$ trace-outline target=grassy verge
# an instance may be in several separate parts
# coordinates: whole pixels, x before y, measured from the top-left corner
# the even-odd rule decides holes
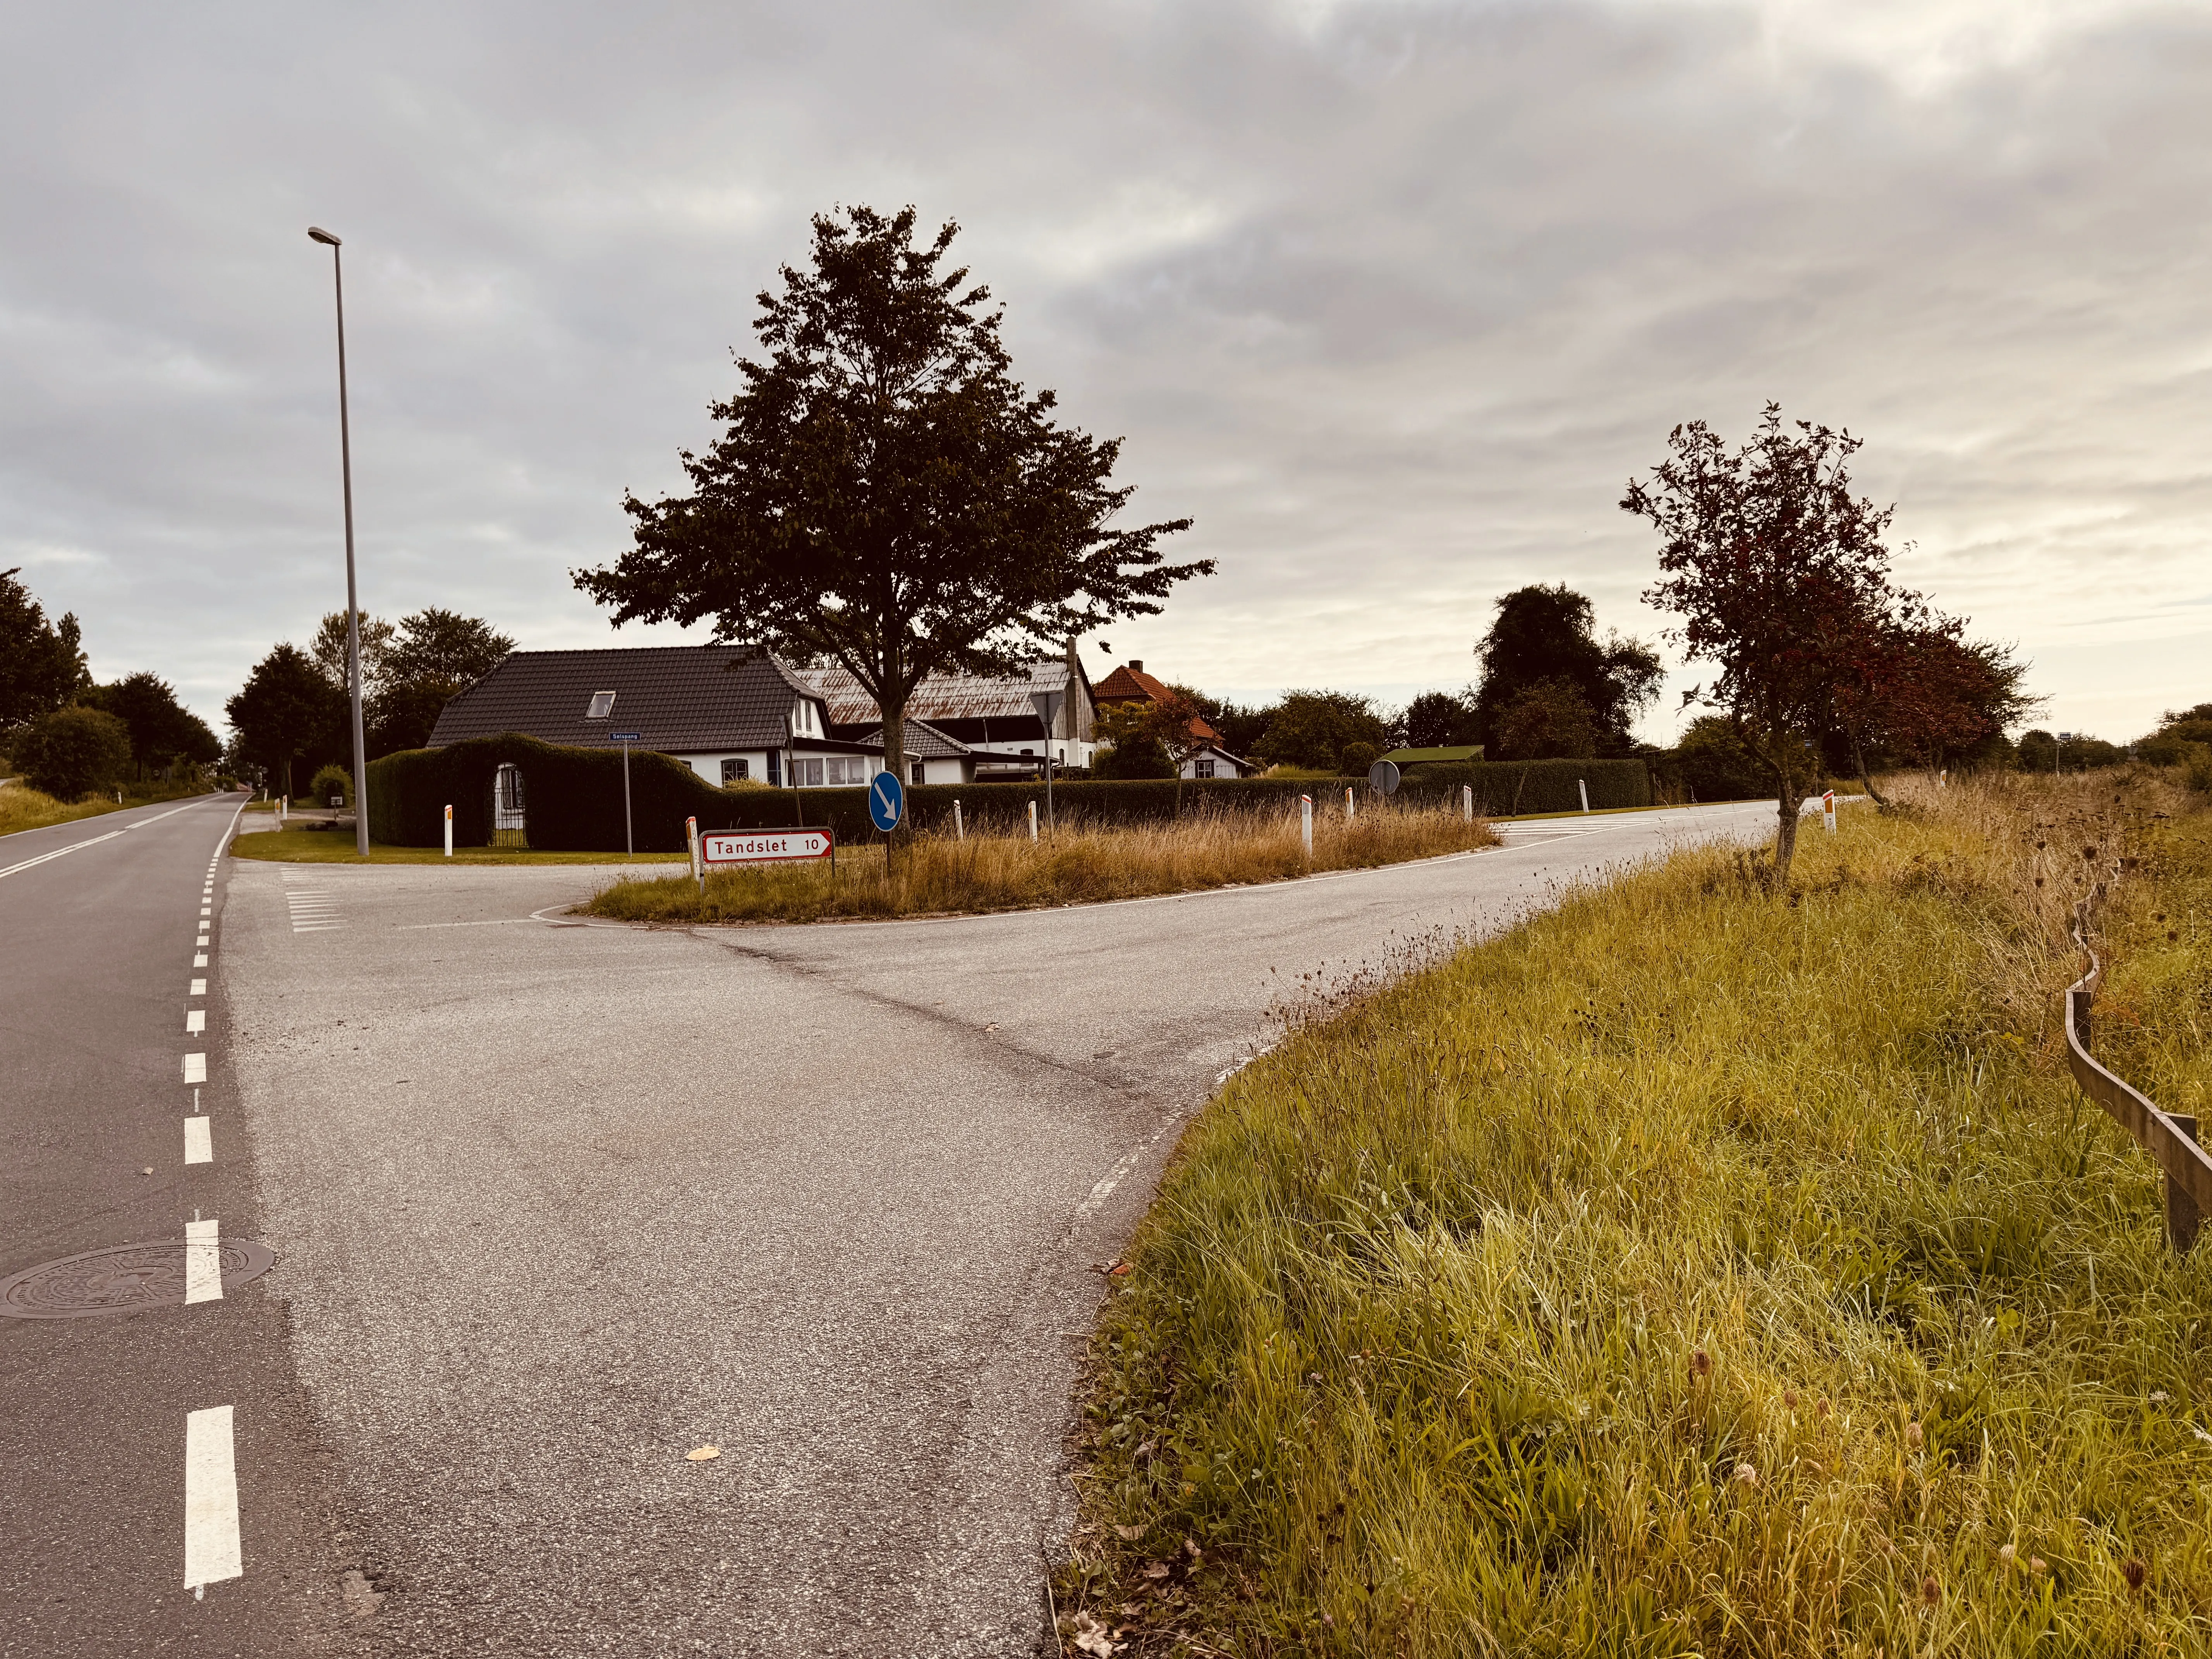
[[[1211,817],[1125,829],[1088,829],[1064,824],[1058,834],[1034,844],[1024,836],[918,836],[894,879],[887,875],[880,845],[840,851],[837,872],[813,865],[718,871],[708,877],[703,895],[690,878],[617,881],[580,908],[592,915],[655,922],[730,922],[979,912],[1127,898],[1291,878],[1311,871],[1369,867],[1495,844],[1497,838],[1484,821],[1466,822],[1455,812],[1369,811],[1347,823],[1340,815],[1316,817],[1313,862],[1305,862],[1297,820],[1283,817]]]
[[[2100,1022],[2100,1049],[2185,1109],[2205,1075],[2212,830],[2161,781],[2102,777],[1917,793],[1909,817],[1850,812],[1838,838],[1808,833],[1786,902],[1752,891],[1741,857],[1692,851],[1595,892],[1307,1029],[1239,1074],[1193,1124],[1102,1313],[1081,1435],[1083,1516],[1054,1589],[1071,1650],[1245,1655],[1909,1655],[2197,1653],[2212,1650],[2212,1244],[2179,1262],[2165,1250],[2154,1166],[2063,1078],[2054,994],[2076,974],[2063,920],[2094,866],[2136,856],[2109,916],[2120,955],[2112,1002],[2139,1010],[2130,1034]]]
[[[0,790],[0,835],[49,826],[164,801],[192,798],[208,793],[206,786],[197,784],[173,788],[157,785],[136,792],[126,789],[119,803],[111,795],[69,803],[17,783]]]
[[[441,849],[373,845],[368,860],[359,857],[351,830],[287,830],[246,832],[234,838],[230,850],[235,857],[273,861],[356,864],[546,865],[619,865],[626,860],[623,852],[550,852],[496,848],[458,848],[449,860]],[[682,854],[640,854],[635,863],[681,864],[687,860]]]

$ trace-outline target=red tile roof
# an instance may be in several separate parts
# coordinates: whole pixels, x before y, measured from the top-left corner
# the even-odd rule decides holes
[[[1164,702],[1173,694],[1170,687],[1149,673],[1126,665],[1119,665],[1094,688],[1094,701],[1099,704],[1141,702],[1156,703]],[[1202,719],[1193,719],[1190,728],[1194,734],[1210,742],[1218,742],[1220,735]]]

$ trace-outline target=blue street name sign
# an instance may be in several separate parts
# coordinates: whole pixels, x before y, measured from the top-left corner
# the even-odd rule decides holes
[[[888,771],[880,771],[872,779],[868,796],[871,821],[877,830],[887,833],[895,829],[902,816],[903,788],[896,775]]]
[[[641,734],[635,732],[610,732],[609,736],[611,740],[618,743],[634,743],[641,740]]]

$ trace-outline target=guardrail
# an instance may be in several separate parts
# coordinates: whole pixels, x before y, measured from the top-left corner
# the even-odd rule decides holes
[[[2195,1241],[2204,1217],[2212,1212],[2212,1158],[2197,1142],[2197,1121],[2193,1116],[2164,1113],[2148,1097],[2100,1064],[2089,1053],[2092,1006],[2102,963],[2087,940],[2088,909],[2105,890],[2101,884],[2074,907],[2073,939],[2090,963],[2088,971],[2065,992],[2065,1031],[2069,1069],[2080,1087],[2136,1139],[2160,1166],[2165,1176],[2166,1224],[2170,1247],[2185,1254]]]

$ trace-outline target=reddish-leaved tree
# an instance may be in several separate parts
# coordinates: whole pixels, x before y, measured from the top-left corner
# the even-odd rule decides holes
[[[1863,641],[1883,628],[1895,605],[1883,540],[1892,514],[1853,494],[1846,463],[1861,444],[1847,433],[1800,421],[1786,424],[1771,402],[1751,440],[1733,450],[1702,421],[1677,426],[1668,436],[1668,455],[1647,480],[1632,480],[1620,506],[1659,531],[1662,580],[1644,594],[1646,601],[1681,618],[1669,636],[1719,672],[1705,699],[1723,711],[1775,779],[1779,812],[1772,878],[1778,892],[1785,885],[1803,805],[1820,773],[1819,742],[1839,725],[1834,697]]]

